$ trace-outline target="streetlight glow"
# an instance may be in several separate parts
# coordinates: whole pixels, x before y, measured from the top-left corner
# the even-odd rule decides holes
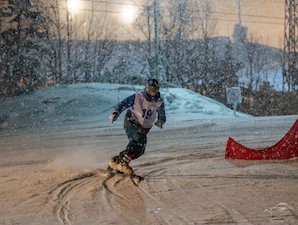
[[[81,7],[80,2],[79,0],[68,0],[67,3],[67,7],[70,11],[77,12],[78,12]]]
[[[122,8],[122,11],[121,16],[123,20],[123,22],[129,24],[133,23],[136,17],[136,11],[135,7],[131,6],[126,6]]]

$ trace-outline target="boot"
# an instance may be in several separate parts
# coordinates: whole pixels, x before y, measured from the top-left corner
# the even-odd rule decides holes
[[[124,174],[131,175],[133,174],[133,170],[132,169],[127,162],[122,163],[118,164],[117,169],[117,171]]]
[[[115,170],[116,172],[119,162],[120,164],[119,156],[115,156],[109,161],[108,166],[108,170]]]
[[[117,171],[118,163],[116,161],[110,160],[108,164],[108,170],[113,170]]]
[[[119,160],[115,160],[116,158],[115,156],[108,164],[108,169],[111,169],[120,173],[127,174],[127,175],[131,175],[133,174],[133,170],[132,169],[129,165],[129,163],[131,160],[131,159],[126,153],[121,159],[119,163],[117,161]]]

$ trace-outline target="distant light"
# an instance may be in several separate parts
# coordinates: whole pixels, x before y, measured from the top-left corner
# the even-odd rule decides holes
[[[129,24],[133,23],[136,17],[136,11],[135,7],[131,6],[126,6],[124,7],[123,7],[121,16],[123,20],[124,23]]]
[[[79,0],[67,0],[67,6],[69,10],[73,12],[77,12],[79,11],[81,7],[80,2]]]

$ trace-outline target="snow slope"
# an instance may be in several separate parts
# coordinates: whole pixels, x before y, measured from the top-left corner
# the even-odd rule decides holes
[[[2,118],[1,128],[2,132],[12,130],[18,132],[25,130],[32,129],[44,130],[51,129],[63,129],[70,127],[84,128],[90,126],[109,126],[108,117],[117,103],[121,101],[126,97],[132,94],[137,90],[143,90],[143,86],[137,86],[110,84],[93,83],[91,84],[81,84],[53,86],[46,89],[40,90],[32,94],[4,100],[0,101],[0,118]],[[213,118],[234,118],[234,111],[226,107],[222,104],[199,94],[183,88],[162,88],[161,93],[165,101],[167,116],[171,124],[187,120]],[[237,113],[236,116],[241,117],[248,117],[248,115],[241,113]]]

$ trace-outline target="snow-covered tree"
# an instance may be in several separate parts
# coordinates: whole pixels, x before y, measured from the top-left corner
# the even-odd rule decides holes
[[[46,82],[46,76],[44,68],[44,60],[48,57],[47,42],[48,34],[45,20],[38,8],[36,4],[29,0],[7,0],[4,4],[1,10],[1,26],[2,28],[0,36],[1,53],[0,58],[0,73],[1,91],[3,95],[14,94],[20,92],[26,92],[30,91]]]

